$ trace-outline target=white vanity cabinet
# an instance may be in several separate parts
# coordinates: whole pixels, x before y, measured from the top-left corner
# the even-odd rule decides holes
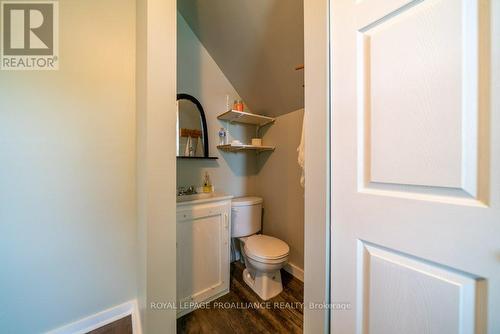
[[[230,271],[231,205],[231,196],[214,196],[206,199],[178,202],[177,207],[176,231],[177,235],[177,299],[179,307],[177,313],[179,317],[192,311],[192,304],[206,302],[217,298],[229,292]]]

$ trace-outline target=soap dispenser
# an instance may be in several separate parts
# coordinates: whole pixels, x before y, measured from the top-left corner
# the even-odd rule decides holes
[[[205,193],[209,193],[213,192],[213,186],[212,186],[208,172],[205,172],[205,174],[203,184],[203,192]]]

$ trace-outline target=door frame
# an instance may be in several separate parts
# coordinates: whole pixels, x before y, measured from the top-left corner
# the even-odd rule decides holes
[[[306,133],[305,148],[305,222],[304,231],[305,237],[304,262],[304,333],[330,333],[330,311],[328,307],[330,303],[330,232],[331,228],[330,217],[330,137],[330,63],[330,0],[312,0],[304,2],[304,38],[305,68],[305,129]]]

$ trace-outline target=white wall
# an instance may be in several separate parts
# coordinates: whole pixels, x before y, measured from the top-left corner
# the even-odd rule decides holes
[[[197,98],[203,106],[207,119],[210,156],[218,156],[219,160],[177,160],[177,186],[201,185],[205,171],[209,172],[211,179],[217,191],[222,191],[237,196],[255,194],[256,188],[255,180],[257,157],[252,153],[222,153],[216,147],[218,143],[218,130],[227,125],[223,122],[217,120],[217,116],[226,110],[226,95],[230,95],[232,101],[239,98],[238,94],[229,82],[210,55],[194,34],[181,15],[178,14],[178,51],[177,92],[189,94]],[[231,125],[230,130],[232,137],[240,140],[247,141],[255,134],[255,128],[238,125]]]
[[[136,297],[136,283],[135,124],[135,0],[66,0],[60,2],[60,70],[51,72],[0,72],[0,333],[38,333],[52,329]]]
[[[139,252],[139,303],[143,326],[143,334],[176,333],[176,311],[170,307],[162,308],[151,307],[152,303],[169,303],[173,306],[176,300],[176,206],[175,184],[176,162],[176,4],[176,0],[137,0],[138,7],[137,14],[137,79],[138,179],[138,218]]]
[[[302,269],[304,268],[304,190],[300,185],[301,170],[297,162],[297,148],[300,143],[304,108],[278,117],[273,125],[268,127],[263,139],[265,145],[276,145],[276,150],[271,153],[262,153],[259,157],[259,163],[257,181],[257,192],[264,200],[263,233],[285,240],[290,247],[290,255],[289,262]]]

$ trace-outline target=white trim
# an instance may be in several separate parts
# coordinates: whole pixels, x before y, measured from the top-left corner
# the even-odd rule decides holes
[[[304,282],[304,270],[292,263],[287,263],[284,267],[283,269],[289,273],[302,282]]]
[[[47,332],[46,334],[84,334],[99,328],[130,315],[132,316],[132,325],[134,334],[142,334],[142,330],[138,305],[137,301],[135,299],[113,307],[64,326]]]

